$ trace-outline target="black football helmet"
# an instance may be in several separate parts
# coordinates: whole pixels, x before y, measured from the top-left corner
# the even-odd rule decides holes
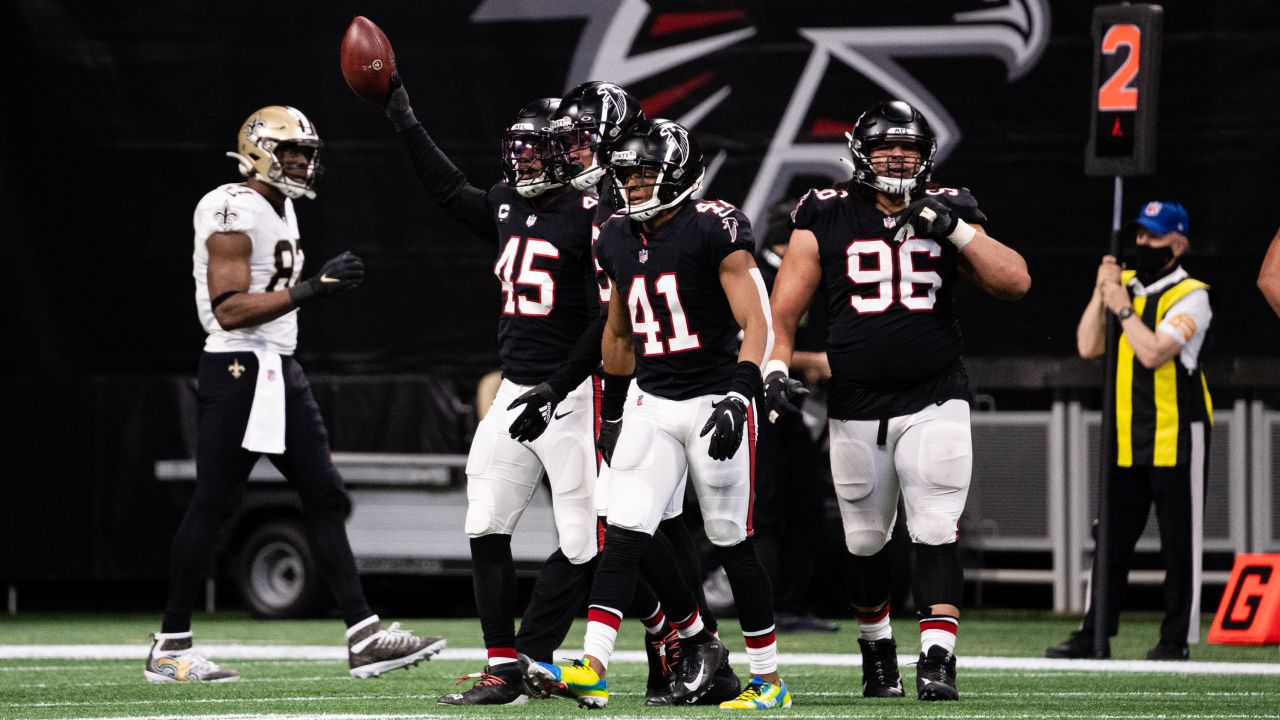
[[[552,139],[553,171],[560,182],[569,184],[575,189],[584,190],[595,185],[606,174],[601,157],[606,157],[610,145],[618,140],[638,121],[645,118],[639,102],[631,93],[612,82],[590,81],[572,88],[561,101],[559,107],[551,117],[550,128]],[[570,153],[589,146],[593,152],[590,164],[585,166],[572,158]]]
[[[663,119],[642,120],[610,148],[607,163],[616,187],[624,202],[620,213],[642,222],[648,220],[661,211],[678,205],[686,200],[701,187],[705,169],[703,155],[699,145],[679,123]],[[653,187],[652,195],[645,201],[632,204],[626,183],[634,176],[647,170],[656,171],[656,175],[646,185]]]
[[[845,133],[852,158],[853,180],[888,195],[909,196],[929,179],[937,146],[936,139],[925,117],[911,105],[902,101],[891,101],[877,104],[860,115],[851,133]],[[870,162],[870,153],[876,146],[886,142],[904,140],[913,143],[920,152],[920,163],[909,177],[879,174]]]
[[[514,122],[505,131],[502,141],[501,158],[505,180],[523,197],[530,198],[538,196],[549,190],[564,185],[553,177],[549,165],[548,148],[549,140],[548,127],[551,115],[555,112],[560,102],[557,98],[541,98],[526,105],[520,110]]]

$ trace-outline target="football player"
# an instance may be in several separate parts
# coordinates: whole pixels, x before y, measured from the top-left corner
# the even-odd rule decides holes
[[[794,230],[771,297],[777,340],[765,372],[766,396],[772,411],[797,414],[793,399],[805,391],[788,373],[797,321],[820,284],[828,301],[828,358],[833,376],[828,387],[831,466],[848,548],[855,562],[853,603],[861,631],[864,696],[900,698],[903,694],[889,621],[890,565],[885,546],[891,535],[900,492],[916,556],[913,595],[920,608],[921,653],[917,670],[917,693],[921,700],[957,700],[954,652],[962,589],[962,570],[956,544],[957,525],[969,488],[972,460],[968,385],[953,297],[957,271],[994,297],[1013,301],[1025,295],[1031,283],[1023,257],[984,232],[985,216],[968,190],[929,184],[936,141],[925,118],[907,102],[880,103],[860,115],[849,138],[854,180],[847,189],[810,190],[793,212]]]
[[[606,150],[644,116],[638,100],[624,89],[610,82],[589,81],[572,88],[564,97],[550,119],[550,166],[555,178],[574,188],[593,189],[600,199],[600,208],[592,239],[598,239],[599,228],[623,203],[611,178],[606,175]],[[712,634],[717,633],[717,622],[707,605],[701,581],[704,576],[694,542],[678,506],[672,506],[661,522],[657,536],[660,547],[645,557],[644,577],[669,571],[658,562],[674,559],[681,576],[694,592],[704,624]],[[650,622],[642,607],[641,614],[648,634],[646,647],[651,659],[646,698],[655,701],[669,695],[669,684],[679,651],[676,631],[666,623]],[[557,558],[553,555],[534,589],[535,599],[543,586],[560,595],[558,599],[546,598],[543,607],[577,609],[587,597],[589,586],[571,595],[561,590],[563,574],[550,566]],[[538,636],[554,636],[557,644],[548,646],[547,658],[568,633],[568,623],[522,623],[517,643],[536,647]],[[697,704],[716,704],[739,695],[740,685],[726,658],[710,691],[699,700]],[[596,275],[603,307],[596,326],[583,338],[598,354],[612,283],[596,262]],[[601,468],[597,478],[597,512],[603,516],[607,512],[608,466]]]
[[[643,121],[609,151],[609,163],[625,206],[601,228],[597,259],[614,284],[602,349],[605,377],[599,448],[611,471],[606,543],[592,588],[583,659],[568,667],[522,659],[528,681],[543,693],[573,697],[584,707],[601,707],[608,703],[606,672],[623,612],[633,591],[637,565],[669,508],[682,502],[686,477],[697,492],[707,533],[730,577],[754,677],[739,697],[720,704],[727,709],[789,707],[790,695],[778,674],[769,581],[756,555],[751,536],[754,401],[761,388],[760,362],[767,356],[771,337],[767,294],[755,263],[749,221],[735,207],[719,201],[691,201],[704,175],[702,152],[683,126],[667,120]],[[684,644],[682,667],[668,698],[654,699],[650,704],[694,702],[705,694],[727,651],[700,622],[678,630]],[[627,395],[634,371],[637,387]],[[745,334],[739,351],[738,328]]]
[[[551,97],[535,101],[523,108],[502,139],[503,180],[486,190],[473,186],[435,144],[413,112],[407,92],[397,74],[385,111],[401,138],[423,186],[439,207],[481,236],[497,236],[499,256],[494,269],[502,288],[503,305],[498,327],[503,379],[493,406],[477,428],[467,461],[468,505],[465,530],[470,538],[476,595],[489,663],[470,690],[441,696],[439,703],[453,705],[525,703],[515,650],[550,658],[568,629],[581,598],[572,589],[584,586],[598,548],[594,494],[597,466],[594,446],[596,379],[602,321],[596,321],[601,303],[592,254],[592,236],[599,205],[594,189],[571,189],[551,174],[547,129],[560,101]],[[516,612],[516,584],[510,537],[545,470],[549,481],[560,548],[545,568],[528,615],[538,627],[517,639],[512,619]],[[672,618],[698,618],[693,593],[670,572],[647,575]],[[635,604],[657,629],[666,621],[651,590],[642,586]]]
[[[224,521],[238,504],[249,472],[264,453],[301,495],[309,545],[345,617],[351,676],[370,677],[429,658],[447,644],[441,637],[417,637],[394,624],[384,629],[366,602],[344,527],[350,504],[341,477],[331,461],[327,432],[303,370],[293,357],[297,338],[297,309],[305,304],[359,287],[364,275],[362,260],[347,251],[328,261],[317,275],[299,283],[304,259],[292,200],[313,197],[321,172],[321,142],[313,123],[293,107],[268,106],[254,112],[241,126],[234,154],[246,182],[223,185],[205,195],[194,212],[194,274],[198,315],[208,336],[199,364],[200,417],[198,434],[196,491],[172,545],[169,595],[161,631],[154,636],[144,675],[151,683],[238,681],[238,674],[199,655],[192,647],[191,617],[197,583],[208,575],[209,552]]]

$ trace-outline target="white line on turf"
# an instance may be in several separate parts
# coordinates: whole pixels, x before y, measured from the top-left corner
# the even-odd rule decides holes
[[[1036,658],[958,656],[958,666],[967,670],[984,670],[1125,673],[1145,673],[1211,675],[1219,674],[1280,675],[1280,663],[1210,662],[1201,661],[1167,662],[1139,660],[1067,660]],[[207,656],[223,660],[301,660],[344,661],[348,652],[341,646],[201,644],[198,649]],[[0,659],[134,660],[147,657],[148,645],[0,645]],[[860,666],[862,656],[855,654],[799,653],[779,653],[779,665],[810,665],[848,667]],[[442,660],[484,661],[488,657],[484,648],[448,648],[437,657]],[[618,651],[611,659],[616,662],[646,662],[645,652],[639,651]],[[561,650],[556,656],[580,657],[580,650]],[[901,665],[913,664],[917,657],[903,655],[898,659]],[[743,659],[735,653],[731,659],[738,661]]]
[[[65,720],[315,720],[316,714],[274,714],[194,715],[185,713],[179,715],[112,716],[108,717],[70,718]],[[457,720],[458,714],[326,714],[322,716],[325,720]],[[1075,720],[1136,720],[1140,718],[1166,718],[1170,716],[1157,712],[1145,712],[1129,714],[1103,714],[1087,713],[1055,713],[1054,717]],[[1044,720],[1042,714],[978,713],[973,714],[949,712],[946,717],[958,720]],[[1279,718],[1278,714],[1226,713],[1202,713],[1177,715],[1186,720],[1258,720]],[[784,712],[784,716],[790,720],[835,720],[842,717],[866,717],[862,713],[843,715],[838,712],[818,713],[797,712],[793,708]],[[646,715],[640,716],[610,715],[610,720],[688,720],[689,715]],[[467,714],[467,718],[510,718],[509,714],[493,714],[495,715]],[[865,708],[850,708],[851,714]]]

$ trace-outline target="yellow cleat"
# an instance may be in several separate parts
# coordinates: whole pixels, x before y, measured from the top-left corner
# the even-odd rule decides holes
[[[544,698],[553,695],[576,700],[581,707],[595,709],[604,707],[608,701],[608,693],[606,679],[602,678],[590,667],[580,661],[576,661],[571,665],[559,666],[546,663],[532,661],[524,655],[519,658],[528,683]]]
[[[753,676],[749,684],[737,698],[721,703],[720,707],[726,709],[737,709],[752,710],[788,708],[792,705],[792,699],[784,681],[780,681],[777,685],[764,681],[760,676]]]

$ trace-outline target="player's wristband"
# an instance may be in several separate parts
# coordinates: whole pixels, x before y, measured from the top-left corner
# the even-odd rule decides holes
[[[789,368],[786,363],[779,359],[771,359],[766,364],[761,375],[766,378],[775,372],[780,372],[785,376],[789,376]]]
[[[312,279],[299,283],[291,287],[287,291],[291,302],[295,307],[299,307],[305,302],[313,298],[319,294]]]
[[[730,394],[736,393],[741,396],[750,404],[750,400],[760,397],[763,391],[763,381],[759,366],[750,361],[742,361],[738,363],[730,387]]]
[[[601,420],[614,421],[621,419],[632,377],[628,376],[613,375],[607,373],[603,374],[603,386],[601,404]]]
[[[962,250],[975,237],[977,230],[973,227],[961,219],[957,219],[957,223],[955,229],[946,238],[955,246],[957,250]]]

